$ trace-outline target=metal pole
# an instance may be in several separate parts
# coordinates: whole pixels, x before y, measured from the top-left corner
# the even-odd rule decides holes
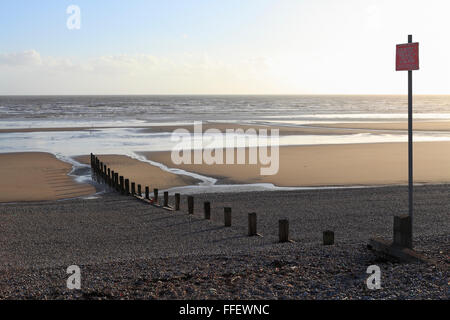
[[[413,137],[412,124],[413,120],[412,99],[412,72],[410,69],[408,72],[408,173],[409,205],[409,213],[411,224],[411,244],[412,242],[412,237],[413,215]],[[408,43],[412,43],[412,35],[408,35]]]

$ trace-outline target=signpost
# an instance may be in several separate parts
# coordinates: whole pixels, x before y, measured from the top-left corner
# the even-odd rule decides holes
[[[412,104],[412,70],[419,70],[419,43],[412,43],[412,36],[408,35],[408,43],[397,45],[396,56],[396,71],[408,71],[408,159],[409,215],[400,215],[394,217],[393,233],[393,241],[388,241],[381,238],[371,238],[367,247],[371,250],[378,256],[385,258],[391,258],[396,261],[413,262],[430,262],[427,258],[413,250],[412,240],[413,214],[413,146],[412,123],[413,119]]]
[[[419,70],[419,43],[412,43],[412,35],[408,35],[408,43],[404,44],[398,44],[396,47],[396,71],[408,71],[408,182],[409,206],[410,228],[409,233],[411,238],[409,243],[412,243],[413,210],[413,145],[412,124],[413,120],[412,101],[412,70]]]

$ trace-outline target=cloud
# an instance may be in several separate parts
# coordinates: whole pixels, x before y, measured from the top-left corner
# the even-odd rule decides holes
[[[191,93],[195,94],[208,93],[241,93],[256,92],[262,88],[265,91],[272,86],[261,82],[270,81],[271,77],[267,75],[267,58],[261,57],[221,58],[204,53],[195,54],[189,53],[181,53],[163,57],[147,54],[132,54],[106,55],[81,59],[63,57],[41,56],[35,49],[17,53],[6,53],[0,54],[0,94],[134,94],[141,93],[156,94],[160,93],[169,94]]]
[[[37,51],[33,50],[29,50],[24,52],[12,53],[4,53],[0,54],[0,65],[13,66],[37,66],[42,64],[41,55]]]

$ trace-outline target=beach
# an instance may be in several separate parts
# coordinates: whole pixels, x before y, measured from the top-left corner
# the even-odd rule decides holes
[[[205,164],[174,164],[171,158],[171,152],[151,152],[141,153],[149,159],[169,166],[199,173],[208,176],[212,176],[218,179],[220,183],[271,183],[277,186],[289,187],[304,186],[339,186],[407,184],[407,145],[403,143],[375,143],[368,144],[321,145],[311,146],[293,146],[279,147],[279,171],[274,175],[261,175],[260,167],[268,167],[268,165],[254,164],[248,164],[249,149],[245,149],[247,164],[220,164],[209,165]],[[414,144],[415,160],[414,164],[415,178],[415,183],[441,183],[450,182],[450,142],[419,142]]]
[[[122,155],[101,155],[100,158],[102,162],[110,168],[112,168],[126,178],[132,179],[130,181],[135,182],[136,186],[140,184],[142,186],[142,190],[145,190],[145,186],[151,186],[152,188],[157,188],[162,190],[175,187],[192,185],[197,184],[199,180],[183,175],[177,175],[163,170],[156,166]],[[82,163],[89,164],[91,159],[88,155],[74,158]]]
[[[272,192],[219,193],[195,195],[194,216],[187,215],[187,198],[182,195],[180,211],[173,212],[154,207],[127,196],[109,193],[92,200],[79,199],[60,202],[47,202],[20,204],[0,204],[1,229],[0,242],[2,249],[0,257],[0,298],[67,299],[376,299],[447,299],[449,237],[448,232],[448,185],[416,187],[415,249],[435,262],[431,264],[412,264],[396,263],[380,260],[366,248],[369,237],[380,236],[391,239],[393,215],[406,213],[407,188],[400,187]],[[382,290],[368,290],[365,284],[367,277],[366,268],[374,263],[382,268]],[[66,285],[66,268],[74,264],[80,266],[82,277],[81,290],[67,290]],[[291,243],[278,243],[278,219],[289,218]],[[257,212],[259,237],[247,237],[247,216],[249,212]],[[335,246],[322,246],[322,232],[328,229],[335,230]],[[225,228],[223,224],[223,206],[232,207],[232,227]],[[211,201],[211,220],[203,220],[203,201]],[[169,203],[174,201],[171,195]]]
[[[66,162],[59,160],[53,155],[49,153],[35,152],[26,152],[24,153],[4,153],[0,154],[0,174],[2,178],[0,180],[0,202],[36,201],[53,200],[72,198],[88,195],[95,193],[95,189],[92,185],[83,183],[77,183],[72,177],[68,176],[72,169],[72,165]]]
[[[376,99],[367,97],[292,98],[286,105],[285,97],[247,98],[184,97],[164,98],[133,97],[57,98],[43,97],[40,117],[23,120],[14,117],[35,107],[18,98],[17,107],[10,106],[12,117],[0,120],[0,175],[0,299],[448,299],[449,230],[450,136],[450,114],[418,114],[414,127],[414,248],[428,263],[405,263],[377,256],[367,248],[370,238],[377,237],[392,240],[394,216],[408,214],[406,125],[402,115],[386,113],[376,104],[378,114],[365,113]],[[219,137],[231,130],[235,134],[228,139],[247,139],[246,131],[279,133],[279,160],[272,149],[267,155],[278,170],[274,175],[261,175],[261,169],[270,166],[262,161],[258,152],[256,165],[249,162],[249,153],[262,145],[257,139],[245,149],[245,164],[237,164],[237,148],[233,155],[234,164],[175,164],[171,157],[174,146],[172,131],[180,129],[193,141],[199,141],[194,125],[199,120],[205,139]],[[171,211],[119,193],[93,174],[90,165],[91,152],[107,167],[145,190],[146,186],[169,194],[169,204],[174,208],[174,193],[181,193],[181,211]],[[368,290],[366,268],[377,264],[382,270],[382,290]],[[68,290],[66,268],[72,265],[78,265],[82,273],[81,290]],[[323,103],[324,114],[302,111],[295,107],[304,100]],[[278,225],[280,219],[288,219],[290,243],[279,243]],[[248,213],[257,214],[257,236],[248,237]],[[270,108],[271,103],[285,106],[291,114],[283,118]],[[335,231],[334,245],[323,245],[323,232],[327,230]],[[354,100],[355,104],[345,112],[332,114],[341,102]],[[224,207],[232,209],[232,226],[224,227]],[[188,215],[187,195],[194,196],[194,215]],[[204,201],[211,203],[211,220],[204,219]],[[226,102],[235,103],[234,115],[229,116],[224,106]],[[152,101],[151,112],[142,112],[148,101]],[[184,112],[185,105],[198,112],[192,115]],[[93,117],[70,118],[75,112]],[[71,100],[70,108],[62,108],[64,99]],[[54,114],[53,108],[58,108],[66,118]],[[173,105],[171,112],[166,112],[166,105]],[[95,119],[110,114],[110,119]],[[398,98],[388,98],[395,105]]]
[[[194,173],[217,179],[216,185],[231,184],[272,184],[277,187],[312,187],[394,185],[405,185],[407,181],[407,146],[403,143],[375,143],[369,144],[320,145],[310,146],[284,146],[279,148],[279,171],[273,175],[261,175],[261,168],[269,167],[260,163],[248,164],[249,148],[245,150],[246,164],[206,164],[173,164],[170,151],[158,152],[138,152],[147,159],[170,168],[181,169],[189,173]],[[13,153],[0,155],[1,171],[4,177],[0,185],[4,191],[0,197],[0,202],[51,200],[64,199],[95,194],[95,186],[88,183],[79,183],[67,175],[71,169],[70,165],[47,153]],[[156,166],[125,155],[99,155],[100,160],[110,168],[131,181],[141,185],[143,191],[147,185],[152,189],[165,190],[178,187],[186,187],[196,185],[203,182],[197,178],[180,173],[176,174]],[[418,142],[414,144],[415,159],[414,164],[415,184],[438,184],[450,182],[450,142]],[[78,156],[73,159],[85,165],[89,164],[89,156]],[[236,161],[237,149],[234,153]]]
[[[152,305],[144,314],[161,314],[166,318],[277,318],[305,311],[305,300],[450,300],[450,67],[447,44],[438,32],[450,29],[449,1],[395,3],[384,1],[249,1],[78,1],[73,3],[46,0],[38,2],[1,0],[0,69],[0,300],[143,300]],[[315,315],[333,309],[312,303]]]

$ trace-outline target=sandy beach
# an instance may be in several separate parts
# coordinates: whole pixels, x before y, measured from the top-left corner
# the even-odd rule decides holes
[[[178,165],[173,164],[170,152],[150,152],[142,153],[149,159],[170,166],[218,178],[220,183],[272,183],[278,186],[310,186],[351,185],[372,185],[405,184],[407,180],[407,145],[403,143],[375,143],[373,144],[349,144],[281,147],[279,169],[277,174],[264,176],[260,175],[261,164],[229,165],[184,164]],[[450,142],[419,142],[414,144],[414,170],[416,183],[444,183],[450,181]],[[248,160],[248,148],[245,156]]]
[[[172,161],[170,152],[142,152],[141,154],[150,160],[163,164],[170,168],[178,168],[218,179],[217,184],[236,184],[269,183],[282,187],[321,186],[343,186],[407,184],[407,147],[405,143],[374,143],[372,144],[348,144],[280,147],[279,170],[275,175],[260,175],[261,164],[238,164],[228,165],[186,164],[176,165]],[[1,193],[0,202],[56,200],[83,196],[95,193],[93,185],[76,183],[68,174],[72,166],[57,159],[49,153],[30,153],[0,154],[1,171],[4,178],[0,183]],[[175,187],[195,185],[201,181],[191,177],[167,172],[156,166],[122,155],[100,155],[99,158],[112,169],[134,182],[142,185],[142,190],[146,186],[163,190]],[[450,183],[450,142],[416,142],[414,146],[414,175],[415,183]],[[88,165],[90,156],[78,156],[74,159]],[[248,149],[246,149],[246,159],[248,159]]]
[[[95,188],[89,184],[82,184],[75,182],[73,178],[67,175],[72,170],[72,165],[59,160],[53,155],[49,153],[35,152],[25,152],[23,153],[8,153],[0,154],[0,174],[2,178],[0,181],[0,202],[33,201],[54,200],[78,197],[95,193]]]
[[[154,187],[163,190],[173,187],[192,185],[197,183],[200,181],[188,176],[174,174],[163,170],[158,167],[152,165],[123,155],[99,155],[98,158],[107,166],[126,178],[130,179],[130,183],[135,181],[136,185],[141,184],[143,191],[145,186],[149,186],[152,191]],[[89,156],[81,156],[75,158],[76,160],[86,164],[90,164],[90,160]]]

